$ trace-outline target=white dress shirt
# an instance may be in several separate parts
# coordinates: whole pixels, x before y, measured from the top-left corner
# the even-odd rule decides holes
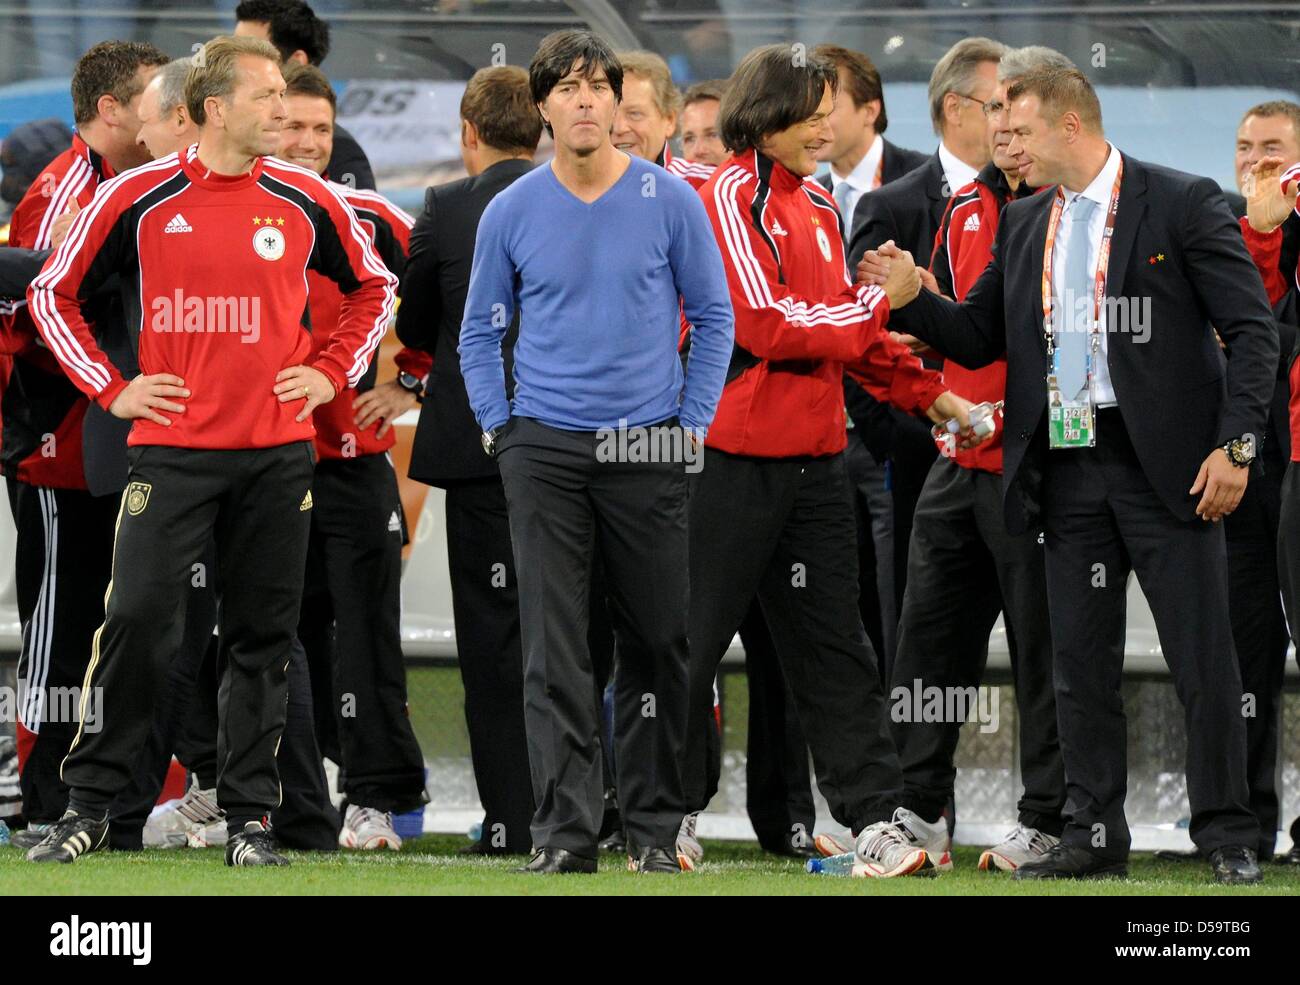
[[[1064,281],[1072,221],[1072,204],[1080,195],[1099,205],[1092,212],[1089,234],[1089,256],[1087,268],[1095,273],[1112,191],[1122,157],[1112,144],[1110,150],[1107,161],[1093,181],[1080,193],[1065,191],[1065,203],[1054,242],[1052,268],[1054,293],[1056,297],[1064,297]],[[1108,323],[1106,305],[1102,304],[1100,334],[1100,349],[1094,366],[1096,403],[1098,407],[1115,406],[1117,401],[1112,385],[1107,361],[1108,345]],[[1091,321],[1093,290],[1090,280],[1088,291],[1088,316]],[[1108,271],[1108,282],[1113,271]]]
[[[832,166],[830,170],[832,185],[832,193],[838,202],[842,194],[839,190],[840,186],[847,183],[849,187],[846,200],[847,206],[844,216],[846,228],[852,224],[852,219],[858,202],[862,195],[876,188],[875,178],[883,156],[883,137],[877,134],[871,146],[864,157],[847,177],[841,177]]]
[[[975,180],[978,174],[978,169],[971,166],[957,157],[941,142],[938,149],[938,153],[948,186],[948,197],[955,195],[961,188]]]

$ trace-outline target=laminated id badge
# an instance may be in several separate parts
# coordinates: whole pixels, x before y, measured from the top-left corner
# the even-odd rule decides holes
[[[1054,449],[1089,448],[1096,445],[1096,418],[1091,383],[1082,391],[1079,399],[1071,400],[1065,399],[1058,387],[1055,374],[1048,375],[1049,434],[1049,448]]]

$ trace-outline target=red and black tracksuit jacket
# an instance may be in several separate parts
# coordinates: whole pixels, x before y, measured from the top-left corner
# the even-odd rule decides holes
[[[4,386],[0,415],[4,419],[0,471],[29,484],[49,488],[86,489],[82,448],[82,424],[88,404],[86,397],[64,374],[53,354],[41,343],[25,299],[0,304],[0,352],[12,358],[12,372]],[[13,213],[8,245],[40,250],[49,248],[52,225],[74,202],[83,209],[90,203],[99,185],[116,175],[108,163],[75,133],[71,147],[51,161],[33,182]],[[94,330],[123,314],[117,291],[111,287],[86,298],[83,317]]]
[[[980,172],[974,181],[960,189],[949,201],[936,237],[929,268],[937,280],[941,293],[958,301],[962,300],[989,264],[1002,209],[1009,200],[1035,193],[1023,183],[1013,192],[1002,171],[990,161]],[[982,368],[970,370],[948,359],[944,365],[944,376],[951,388],[973,403],[994,402],[1004,399],[1007,367],[1005,356]],[[1002,473],[1002,433],[1000,428],[989,440],[972,449],[959,449],[954,459],[958,465],[998,474]]]
[[[1294,285],[1300,291],[1300,258],[1293,267],[1289,256],[1283,270],[1284,234],[1281,226],[1267,234],[1259,233],[1249,225],[1247,217],[1239,219],[1245,243],[1259,271],[1271,304],[1276,305]],[[1289,369],[1289,423],[1291,438],[1291,460],[1300,462],[1300,360],[1293,352]],[[1288,169],[1280,178],[1283,194],[1290,182],[1300,180],[1300,163]],[[1300,215],[1300,194],[1298,194],[1295,212]]]
[[[846,371],[878,398],[909,412],[924,412],[946,388],[942,375],[927,368],[903,346],[890,340],[885,329],[890,305],[881,287],[851,284],[846,271],[840,216],[832,198],[816,181],[801,178],[755,150],[735,156],[719,167],[700,192],[721,248],[735,316],[735,349],[726,385],[705,444],[732,454],[765,457],[821,456],[842,452],[847,443],[842,377]]]
[[[128,383],[98,347],[80,308],[88,294],[116,272],[125,273],[128,324],[137,334],[138,361],[142,374],[170,373],[182,378],[191,394],[169,427],[137,419],[127,443],[209,449],[270,447],[314,438],[312,421],[296,422],[299,401],[280,403],[272,390],[279,370],[306,363],[329,377],[338,396],[361,381],[393,315],[397,280],[383,265],[350,205],[315,173],[273,158],[258,158],[249,173],[230,177],[209,172],[192,148],[128,172],[105,184],[28,290],[29,306],[43,339],[76,386],[106,410]],[[315,357],[305,325],[309,269],[334,278],[344,295],[332,337]]]
[[[315,447],[318,459],[341,459],[386,452],[395,445],[396,433],[390,428],[382,440],[375,436],[381,422],[376,422],[362,432],[355,426],[355,395],[373,388],[377,374],[377,361],[371,360],[370,367],[354,390],[340,392],[335,399],[313,410],[313,421],[316,431]],[[351,206],[360,224],[370,237],[379,256],[389,271],[400,279],[409,250],[410,232],[415,219],[377,193],[331,182],[331,187]],[[308,297],[311,333],[311,360],[328,348],[338,327],[340,310],[344,297],[335,281],[314,270],[308,270]],[[432,355],[404,347],[394,358],[399,370],[424,380],[432,365]]]

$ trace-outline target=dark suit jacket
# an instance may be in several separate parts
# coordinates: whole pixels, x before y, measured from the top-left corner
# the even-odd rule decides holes
[[[1295,273],[1300,252],[1300,218],[1293,210],[1283,225],[1283,241],[1279,266],[1290,289],[1273,308],[1279,334],[1279,358],[1278,375],[1270,407],[1267,439],[1263,446],[1261,456],[1268,479],[1279,487],[1291,455],[1291,439],[1289,421],[1289,371],[1300,344],[1300,314],[1295,283]],[[1225,190],[1224,195],[1232,214],[1240,219],[1246,214],[1246,199],[1238,193]]]
[[[893,182],[926,163],[928,156],[924,153],[900,147],[886,139],[882,138],[881,188]],[[817,179],[828,192],[833,192],[833,181],[829,172],[820,175]],[[851,231],[855,228],[854,224],[857,214],[855,206],[855,216],[843,216],[846,225]]]
[[[898,179],[859,199],[850,228],[853,232],[846,258],[851,270],[855,268],[863,253],[891,239],[904,249],[912,253],[918,265],[928,266],[935,240],[948,200],[959,189],[949,189],[937,150],[919,166]]]
[[[1146,334],[1110,332],[1107,361],[1120,410],[1145,474],[1166,506],[1180,519],[1192,520],[1198,498],[1187,494],[1205,457],[1224,441],[1247,433],[1263,436],[1278,362],[1278,333],[1263,286],[1218,185],[1210,180],[1127,158],[1112,243],[1107,296],[1151,303]],[[991,263],[960,305],[924,290],[914,302],[891,313],[891,328],[912,332],[958,363],[975,369],[1007,353],[1008,366],[1004,426],[1004,514],[1011,533],[1028,530],[1041,512],[1041,477],[1047,453],[1046,352],[1043,330],[1041,283],[1046,228],[1053,193],[1008,203],[999,226]],[[1231,356],[1225,361],[1211,326],[1216,327]]]
[[[402,302],[398,310],[397,333],[403,344],[435,355],[413,445],[409,474],[412,479],[443,487],[462,481],[497,477],[497,464],[482,451],[481,431],[471,411],[460,368],[458,344],[479,221],[490,200],[533,167],[529,161],[508,160],[493,165],[479,175],[427,189],[425,206],[412,231],[409,256],[401,285]],[[512,386],[512,352],[518,329],[517,317],[502,342],[507,386]]]
[[[372,190],[376,189],[376,181],[368,158],[354,137],[341,126],[336,125],[334,130],[332,154],[326,169],[326,174],[333,180],[349,185],[354,188]],[[352,175],[351,181],[345,176]]]
[[[121,493],[127,482],[126,438],[133,422],[117,419],[91,401],[87,409],[82,428],[83,471],[90,493],[97,496]],[[114,277],[99,289],[91,300],[91,307],[96,313],[94,323],[99,344],[112,363],[128,380],[138,374],[136,350],[127,326],[117,278]],[[0,297],[21,297],[53,251],[48,249],[36,251],[9,247],[0,249]]]
[[[2,247],[0,251],[0,298],[24,299],[29,284],[39,273],[52,250],[32,250],[14,247]]]

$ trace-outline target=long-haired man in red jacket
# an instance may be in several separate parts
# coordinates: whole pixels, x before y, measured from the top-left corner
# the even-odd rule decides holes
[[[717,666],[755,593],[762,604],[811,749],[818,781],[835,818],[857,836],[857,875],[883,877],[911,874],[932,865],[920,837],[908,826],[915,817],[901,808],[902,775],[889,731],[884,691],[859,612],[855,522],[842,458],[847,439],[841,374],[850,372],[880,398],[939,422],[956,417],[967,427],[969,403],[947,391],[941,375],[929,370],[885,332],[891,303],[907,303],[919,288],[919,279],[897,278],[882,286],[854,286],[847,278],[839,213],[830,194],[813,180],[817,152],[832,138],[828,119],[838,81],[836,67],[796,46],[772,45],[750,51],[737,69],[720,110],[724,142],[736,152],[700,190],[724,259],[736,322],[736,343],[726,385],[690,495],[691,719],[683,767],[691,810],[701,810],[710,799],[702,744]]]

